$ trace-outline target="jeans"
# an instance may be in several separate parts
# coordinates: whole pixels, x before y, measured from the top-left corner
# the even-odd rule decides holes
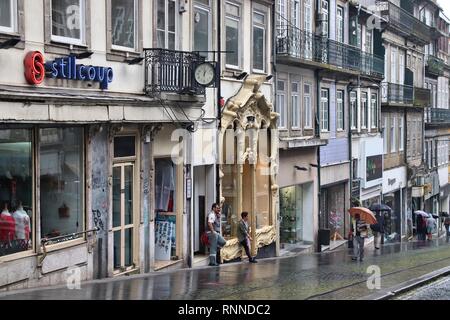
[[[250,262],[252,259],[248,243],[248,239],[244,239],[244,240],[240,242],[240,243],[244,248]]]
[[[213,232],[209,232],[208,237],[209,237],[210,247],[210,256],[209,254],[210,260],[210,264],[216,264],[216,260],[217,250],[218,246],[223,247],[226,243],[225,239],[218,233],[217,232],[211,233]]]
[[[353,249],[354,253],[354,258],[358,258],[363,259],[364,255],[364,244],[365,238],[364,238],[360,236],[355,236],[353,242],[354,240],[354,245]]]
[[[450,225],[447,224],[445,225],[444,226],[446,230],[446,241],[449,242],[450,234],[450,233],[449,229]]]
[[[375,248],[380,248],[381,241],[381,237],[384,236],[379,232],[375,232],[373,233],[374,235],[374,244]]]

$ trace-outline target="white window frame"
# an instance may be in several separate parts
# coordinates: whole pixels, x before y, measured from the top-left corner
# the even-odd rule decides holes
[[[390,128],[390,153],[394,153],[397,151],[396,130],[396,117],[393,115],[391,115]]]
[[[345,10],[343,6],[337,5],[336,10],[336,41],[341,42],[339,43],[344,43],[344,37],[345,29],[344,31]],[[341,12],[341,15],[339,15],[339,12]]]
[[[312,33],[312,22],[313,18],[312,7],[312,0],[304,0],[304,10],[303,17],[304,31],[308,33]]]
[[[368,93],[366,92],[361,92],[361,129],[367,129],[368,125]]]
[[[370,126],[372,129],[376,129],[378,126],[377,119],[378,121],[378,93],[374,92],[371,93],[370,110]],[[375,95],[375,99],[373,98]]]
[[[276,107],[278,114],[279,112],[279,117],[278,128],[281,129],[287,129],[287,110],[286,95],[287,97],[286,90],[287,92],[286,87],[287,80],[282,79],[278,79],[277,82],[277,100]],[[283,82],[283,89],[285,90],[279,90],[278,88],[278,84],[279,82]],[[281,97],[283,97],[283,105],[280,104]]]
[[[336,130],[339,131],[344,131],[345,129],[345,94],[344,90],[340,89],[336,90]],[[340,93],[342,96],[339,98]]]
[[[115,50],[125,51],[132,52],[136,52],[137,47],[138,29],[138,25],[139,21],[138,20],[138,9],[137,0],[133,0],[134,8],[134,47],[132,48],[113,44],[112,33],[111,36],[111,48]],[[113,9],[111,7],[111,24],[113,20],[112,13]]]
[[[242,26],[242,5],[239,3],[228,1],[225,2],[225,6],[224,13],[225,11],[224,28],[224,32],[226,36],[226,23],[227,19],[229,19],[237,22],[238,26],[238,30],[240,30]],[[242,61],[241,55],[242,49],[242,36],[240,31],[238,34],[238,65],[231,65],[226,63],[226,57],[225,55],[225,60],[226,68],[233,69],[238,69],[238,71],[241,67]],[[226,6],[227,4],[238,7],[240,16],[238,17],[231,15],[226,12]],[[226,45],[226,37],[224,37],[225,43],[225,50],[227,50]],[[252,20],[253,22],[253,17]]]
[[[383,154],[388,154],[388,118],[389,117],[385,116],[383,118]]]
[[[0,26],[0,32],[9,33],[15,33],[17,30],[18,17],[17,16],[17,0],[9,0],[10,4],[10,10],[11,25],[10,27]]]
[[[390,77],[391,81],[389,82],[396,84],[398,83],[398,69],[397,64],[398,66],[398,60],[397,49],[393,47],[391,47],[391,72]]]
[[[329,16],[330,8],[330,1],[328,0],[320,0],[320,13],[325,16],[327,17],[327,19],[322,21],[321,30],[321,35],[324,37],[329,38],[330,34],[330,29],[329,25],[330,19],[329,20],[330,14]],[[324,8],[324,3],[327,3],[326,8]]]
[[[155,0],[155,25],[156,35],[155,39],[157,44],[158,34],[158,32],[164,32],[164,48],[162,49],[167,49],[169,48],[168,43],[169,45],[169,34],[172,33],[174,34],[175,44],[175,50],[178,50],[179,46],[178,35],[179,26],[178,11],[179,13],[178,6],[178,1],[172,0],[165,0],[164,16],[165,20],[164,29],[158,29],[157,23],[158,7],[157,8],[158,3],[157,0]],[[175,23],[175,31],[173,32],[168,30],[169,20],[169,1],[170,1],[174,2],[175,6],[175,17],[174,15]]]
[[[287,5],[286,7],[287,1],[285,0],[278,0],[277,2],[278,6],[277,11],[278,9],[277,20],[277,27],[278,31],[277,33],[279,37],[284,36],[286,36],[286,34],[283,34],[283,30],[287,27],[287,22],[286,19],[285,21]]]
[[[356,91],[351,91],[350,94],[350,106],[349,106],[351,114],[351,118],[350,120],[351,122],[350,127],[351,125],[351,129],[356,130],[358,125],[358,101],[357,96],[358,96]]]
[[[211,8],[210,6],[206,6],[205,4],[194,1],[194,16],[196,10],[203,11],[207,13],[208,19],[208,29],[211,33],[208,33],[208,41],[207,48],[208,46],[208,51],[212,51],[212,23]],[[200,51],[200,54],[209,58],[210,57],[210,53],[201,53]],[[195,24],[195,20],[194,22],[193,30],[193,34],[194,36]],[[195,46],[195,38],[193,39],[194,41],[193,46]],[[177,27],[176,25],[176,29],[177,31]]]
[[[291,97],[290,102],[291,108],[290,106],[291,112],[291,124],[293,129],[301,129],[301,111],[300,96],[301,96],[300,92],[300,88],[301,82],[297,80],[293,80],[292,82],[291,80]],[[297,84],[297,91],[293,91],[293,84]],[[294,104],[294,100],[297,100],[296,104]]]
[[[329,88],[321,88],[320,93],[320,126],[321,132],[328,132],[330,131],[330,127],[329,104],[330,97],[329,96]],[[324,97],[322,96],[322,92],[323,93],[326,92],[328,96]],[[328,124],[325,128],[324,124],[326,123]],[[326,109],[323,107],[326,106]],[[326,117],[325,119],[325,115],[326,113]]]
[[[300,7],[300,0],[291,0],[292,19],[292,23],[296,28],[301,29],[301,25],[300,12],[301,12]]]
[[[78,0],[79,6],[80,22],[79,20],[80,26],[80,39],[72,38],[61,36],[53,35],[53,15],[52,17],[53,12],[52,1],[50,0],[50,28],[51,40],[57,42],[76,45],[81,45],[85,44],[85,40],[86,38],[85,34],[86,30],[85,31],[86,21],[86,6],[85,1],[87,0]]]
[[[399,133],[400,137],[399,142],[399,151],[404,151],[404,119],[401,115],[399,118]]]
[[[266,62],[267,57],[266,53],[267,47],[267,37],[266,26],[255,22],[254,17],[255,14],[263,15],[265,23],[267,20],[267,13],[260,10],[254,9],[252,12],[252,45],[254,40],[253,37],[254,32],[253,32],[255,27],[256,28],[263,30],[263,42],[264,40],[263,47],[263,68],[265,69],[260,69],[254,68],[254,64],[255,62],[253,59],[253,53],[252,56],[252,67],[253,71],[261,73],[264,73],[266,69],[267,60]],[[252,51],[253,51],[255,46],[252,46]]]
[[[312,129],[312,113],[313,115],[312,108],[312,103],[313,105],[312,98],[312,92],[313,88],[311,83],[307,82],[303,82],[303,106],[305,114],[305,121],[304,128],[307,129]],[[309,93],[306,94],[305,86],[309,86]],[[306,101],[309,101],[309,105],[307,105]]]

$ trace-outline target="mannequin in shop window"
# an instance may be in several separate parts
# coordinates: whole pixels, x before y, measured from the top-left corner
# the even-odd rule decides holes
[[[14,240],[15,236],[15,221],[9,211],[7,202],[5,202],[3,207],[3,211],[0,214],[0,244],[3,246],[7,245],[11,245],[11,242]]]
[[[17,240],[19,240],[20,244],[23,249],[28,249],[28,245],[31,227],[30,222],[30,218],[24,209],[21,201],[19,201],[19,205],[12,215],[15,221],[15,236]]]

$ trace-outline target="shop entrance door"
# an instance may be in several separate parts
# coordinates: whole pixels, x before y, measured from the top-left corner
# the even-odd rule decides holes
[[[134,240],[135,236],[134,215],[134,177],[134,163],[130,162],[113,164],[113,226],[112,230],[113,234],[113,263],[114,273],[118,273],[127,271],[135,267],[134,258]]]

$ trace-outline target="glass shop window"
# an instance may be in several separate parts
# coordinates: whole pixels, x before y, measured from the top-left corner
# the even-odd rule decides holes
[[[156,215],[155,256],[156,260],[172,260],[176,255],[176,166],[170,158],[163,158],[159,159],[155,159],[155,205]]]
[[[42,237],[48,238],[66,235],[82,231],[84,226],[84,202],[83,196],[84,174],[84,158],[83,129],[79,127],[73,127],[71,128],[47,128],[39,130],[40,148],[39,147],[40,167],[40,195],[41,231]]]
[[[32,249],[32,225],[33,199],[32,194],[33,190],[32,149],[32,135],[30,130],[22,129],[11,129],[9,130],[0,130],[0,198],[1,202],[0,225],[0,256],[4,256],[10,254]]]
[[[84,29],[85,25],[84,18],[84,0],[52,0],[51,7],[52,5],[52,40],[68,43],[77,44],[83,44],[84,40]]]

